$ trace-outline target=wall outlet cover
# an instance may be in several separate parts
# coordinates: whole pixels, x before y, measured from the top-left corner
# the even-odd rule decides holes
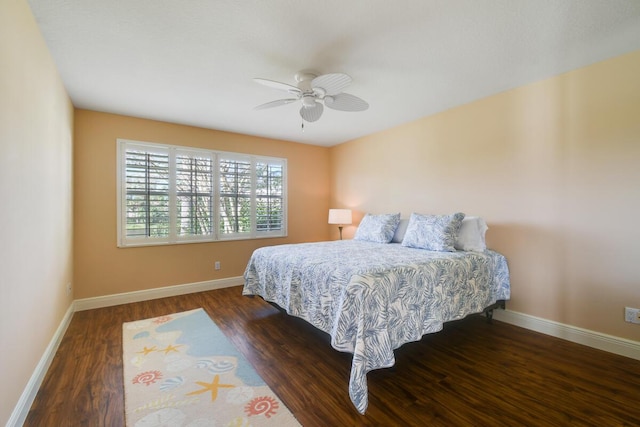
[[[640,324],[640,309],[637,308],[625,307],[625,321],[631,323]]]

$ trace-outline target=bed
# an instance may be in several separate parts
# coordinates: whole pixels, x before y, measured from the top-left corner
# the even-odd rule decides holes
[[[243,295],[252,296],[256,295],[278,306],[289,314],[301,318],[330,335],[332,348],[353,354],[349,385],[349,395],[357,410],[364,415],[368,404],[367,373],[372,370],[394,366],[395,361],[393,350],[408,342],[419,341],[423,335],[440,331],[444,322],[460,319],[472,313],[479,313],[509,299],[510,295],[509,273],[505,256],[488,249],[443,251],[407,246],[405,236],[397,243],[398,217],[390,239],[388,229],[382,242],[367,238],[326,242],[292,244],[264,247],[254,251],[245,271]],[[411,222],[405,233],[411,233]]]

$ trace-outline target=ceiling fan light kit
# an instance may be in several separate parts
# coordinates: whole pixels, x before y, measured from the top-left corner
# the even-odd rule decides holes
[[[369,108],[369,104],[357,96],[342,92],[353,81],[349,75],[342,73],[331,73],[318,76],[307,72],[299,72],[295,74],[296,86],[261,78],[254,78],[254,82],[276,89],[285,91],[296,98],[280,99],[256,106],[254,110],[260,110],[288,104],[300,100],[302,104],[300,111],[300,115],[304,121],[315,122],[321,117],[325,106],[332,109],[342,111],[363,111]]]
[[[307,108],[311,108],[315,107],[316,104],[315,97],[310,95],[304,95],[302,98],[302,102],[303,106]]]

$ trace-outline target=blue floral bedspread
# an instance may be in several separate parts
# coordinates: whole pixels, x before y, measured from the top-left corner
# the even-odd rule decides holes
[[[488,250],[481,252],[437,252],[404,247],[399,244],[384,244],[352,240],[282,245],[259,248],[254,252],[246,268],[243,295],[256,295],[276,304],[292,315],[302,318],[331,336],[331,344],[336,350],[353,353],[349,392],[352,401],[359,412],[364,414],[368,405],[367,374],[371,370],[393,366],[395,362],[393,350],[408,342],[419,341],[424,334],[440,331],[444,322],[460,319],[470,314],[480,312],[497,301],[510,299],[510,286],[508,266],[504,255]]]

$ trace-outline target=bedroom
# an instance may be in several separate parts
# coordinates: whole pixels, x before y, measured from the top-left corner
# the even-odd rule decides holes
[[[115,246],[115,139],[124,136],[134,139],[203,145],[215,144],[217,149],[250,151],[289,158],[289,237],[278,242],[336,240],[338,231],[325,223],[329,207],[351,207],[359,216],[366,212],[402,211],[404,218],[417,208],[441,214],[460,209],[485,217],[489,225],[488,245],[507,255],[512,272],[513,296],[508,308],[533,328],[546,328],[549,334],[578,335],[592,344],[614,336],[613,345],[638,354],[640,327],[623,321],[624,306],[640,307],[638,228],[628,221],[639,208],[640,110],[640,50],[631,51],[555,77],[526,85],[332,147],[313,146],[73,108],[26,1],[9,1],[2,3],[1,47],[2,189],[3,210],[2,223],[8,225],[2,247],[1,292],[4,308],[0,320],[3,342],[16,343],[12,352],[3,352],[2,377],[15,387],[2,387],[0,421],[7,421],[74,301],[169,286],[241,277],[248,257],[264,241],[245,241],[117,250]],[[25,159],[35,159],[41,168],[32,171]],[[358,217],[353,226],[345,228],[345,239],[353,236]],[[213,260],[221,261],[222,269],[216,272],[212,267]],[[67,284],[72,283],[72,294],[67,294]]]

